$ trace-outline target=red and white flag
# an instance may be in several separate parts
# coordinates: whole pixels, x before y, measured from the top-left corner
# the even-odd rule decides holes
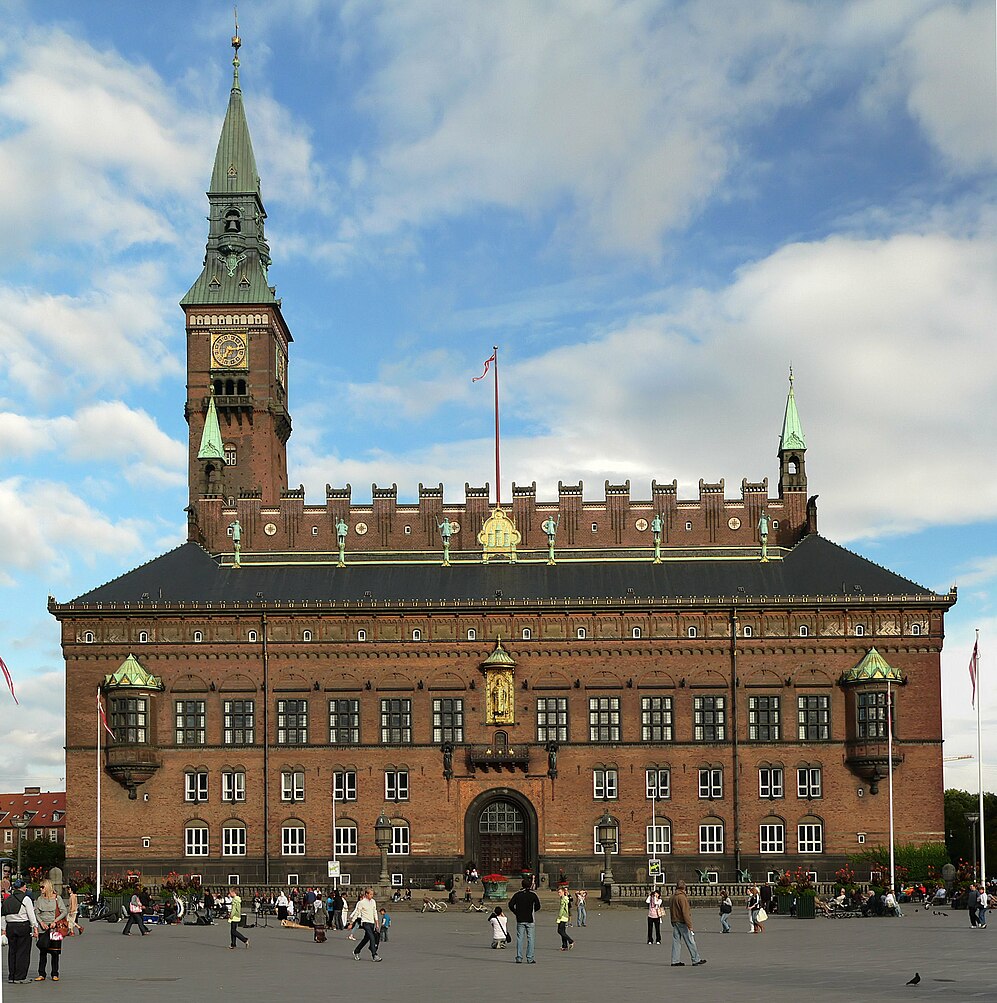
[[[472,378],[472,382],[476,382],[484,378],[490,367],[491,363],[496,362],[496,352],[494,352],[489,358],[485,360],[483,373],[478,377]]]
[[[978,638],[974,644],[973,653],[969,665],[969,672],[972,684],[972,694],[973,692],[972,703],[975,708],[975,696],[977,683],[978,665]]]
[[[96,699],[97,707],[101,723],[113,741],[115,740],[115,736],[108,723],[101,699],[100,691],[98,689]]]
[[[15,703],[19,705],[15,692],[12,678],[8,669],[2,658],[0,658],[0,670],[2,670],[4,677]]]

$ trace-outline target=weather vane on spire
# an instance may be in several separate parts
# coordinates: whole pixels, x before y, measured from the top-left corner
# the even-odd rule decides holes
[[[242,43],[239,35],[238,16],[237,7],[234,7],[235,34],[232,37],[231,43],[234,50],[233,65],[234,69],[233,78],[233,89],[239,89],[239,71],[240,61],[238,55],[239,49]]]
[[[790,387],[792,390],[794,380],[793,369],[792,364],[790,364],[789,369],[789,379]]]

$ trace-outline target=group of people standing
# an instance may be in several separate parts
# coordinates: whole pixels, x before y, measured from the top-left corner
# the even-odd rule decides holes
[[[2,914],[0,918],[0,928],[8,939],[8,982],[16,984],[46,981],[49,977],[54,981],[60,981],[60,962],[63,940],[78,928],[82,932],[76,921],[76,894],[70,887],[70,905],[56,891],[51,881],[46,879],[41,882],[38,898],[32,900],[23,878],[16,878],[3,891]],[[37,975],[32,979],[29,974],[32,940],[37,944],[39,955]]]

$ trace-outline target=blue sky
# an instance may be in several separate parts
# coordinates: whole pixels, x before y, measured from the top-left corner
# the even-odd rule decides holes
[[[402,499],[439,480],[458,501],[465,485],[491,481],[490,394],[470,381],[495,343],[502,347],[504,488],[537,480],[539,495],[554,498],[558,481],[585,480],[587,497],[600,497],[604,480],[631,479],[633,497],[649,497],[651,479],[679,479],[681,496],[696,497],[698,480],[777,480],[776,451],[790,363],[808,444],[807,471],[825,535],[939,592],[960,585],[942,664],[947,757],[976,752],[967,667],[975,627],[982,629],[985,678],[997,636],[997,348],[997,229],[994,4],[987,2],[661,2],[383,2],[241,2],[242,82],[262,182],[275,282],[292,332],[290,478],[321,502],[325,484],[352,484],[354,500],[369,499],[370,483],[397,483]],[[199,273],[206,235],[206,188],[231,81],[231,7],[226,3],[0,2],[0,183],[7,196],[0,273],[0,652],[16,678],[23,709],[3,719],[0,789],[62,784],[64,667],[46,596],[68,600],[184,540],[185,467],[183,294]],[[973,789],[975,762],[948,763],[947,783]],[[996,689],[984,687],[984,734],[997,724]]]

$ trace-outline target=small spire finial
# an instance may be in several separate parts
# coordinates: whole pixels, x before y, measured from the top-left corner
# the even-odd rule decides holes
[[[238,74],[240,63],[238,53],[241,46],[241,38],[239,32],[237,6],[233,8],[234,14],[235,32],[232,37],[231,44],[234,50],[233,65],[234,69],[233,82],[233,89],[239,89],[239,78]]]
[[[794,380],[793,368],[791,363],[789,369],[789,379],[790,389],[792,392]]]

